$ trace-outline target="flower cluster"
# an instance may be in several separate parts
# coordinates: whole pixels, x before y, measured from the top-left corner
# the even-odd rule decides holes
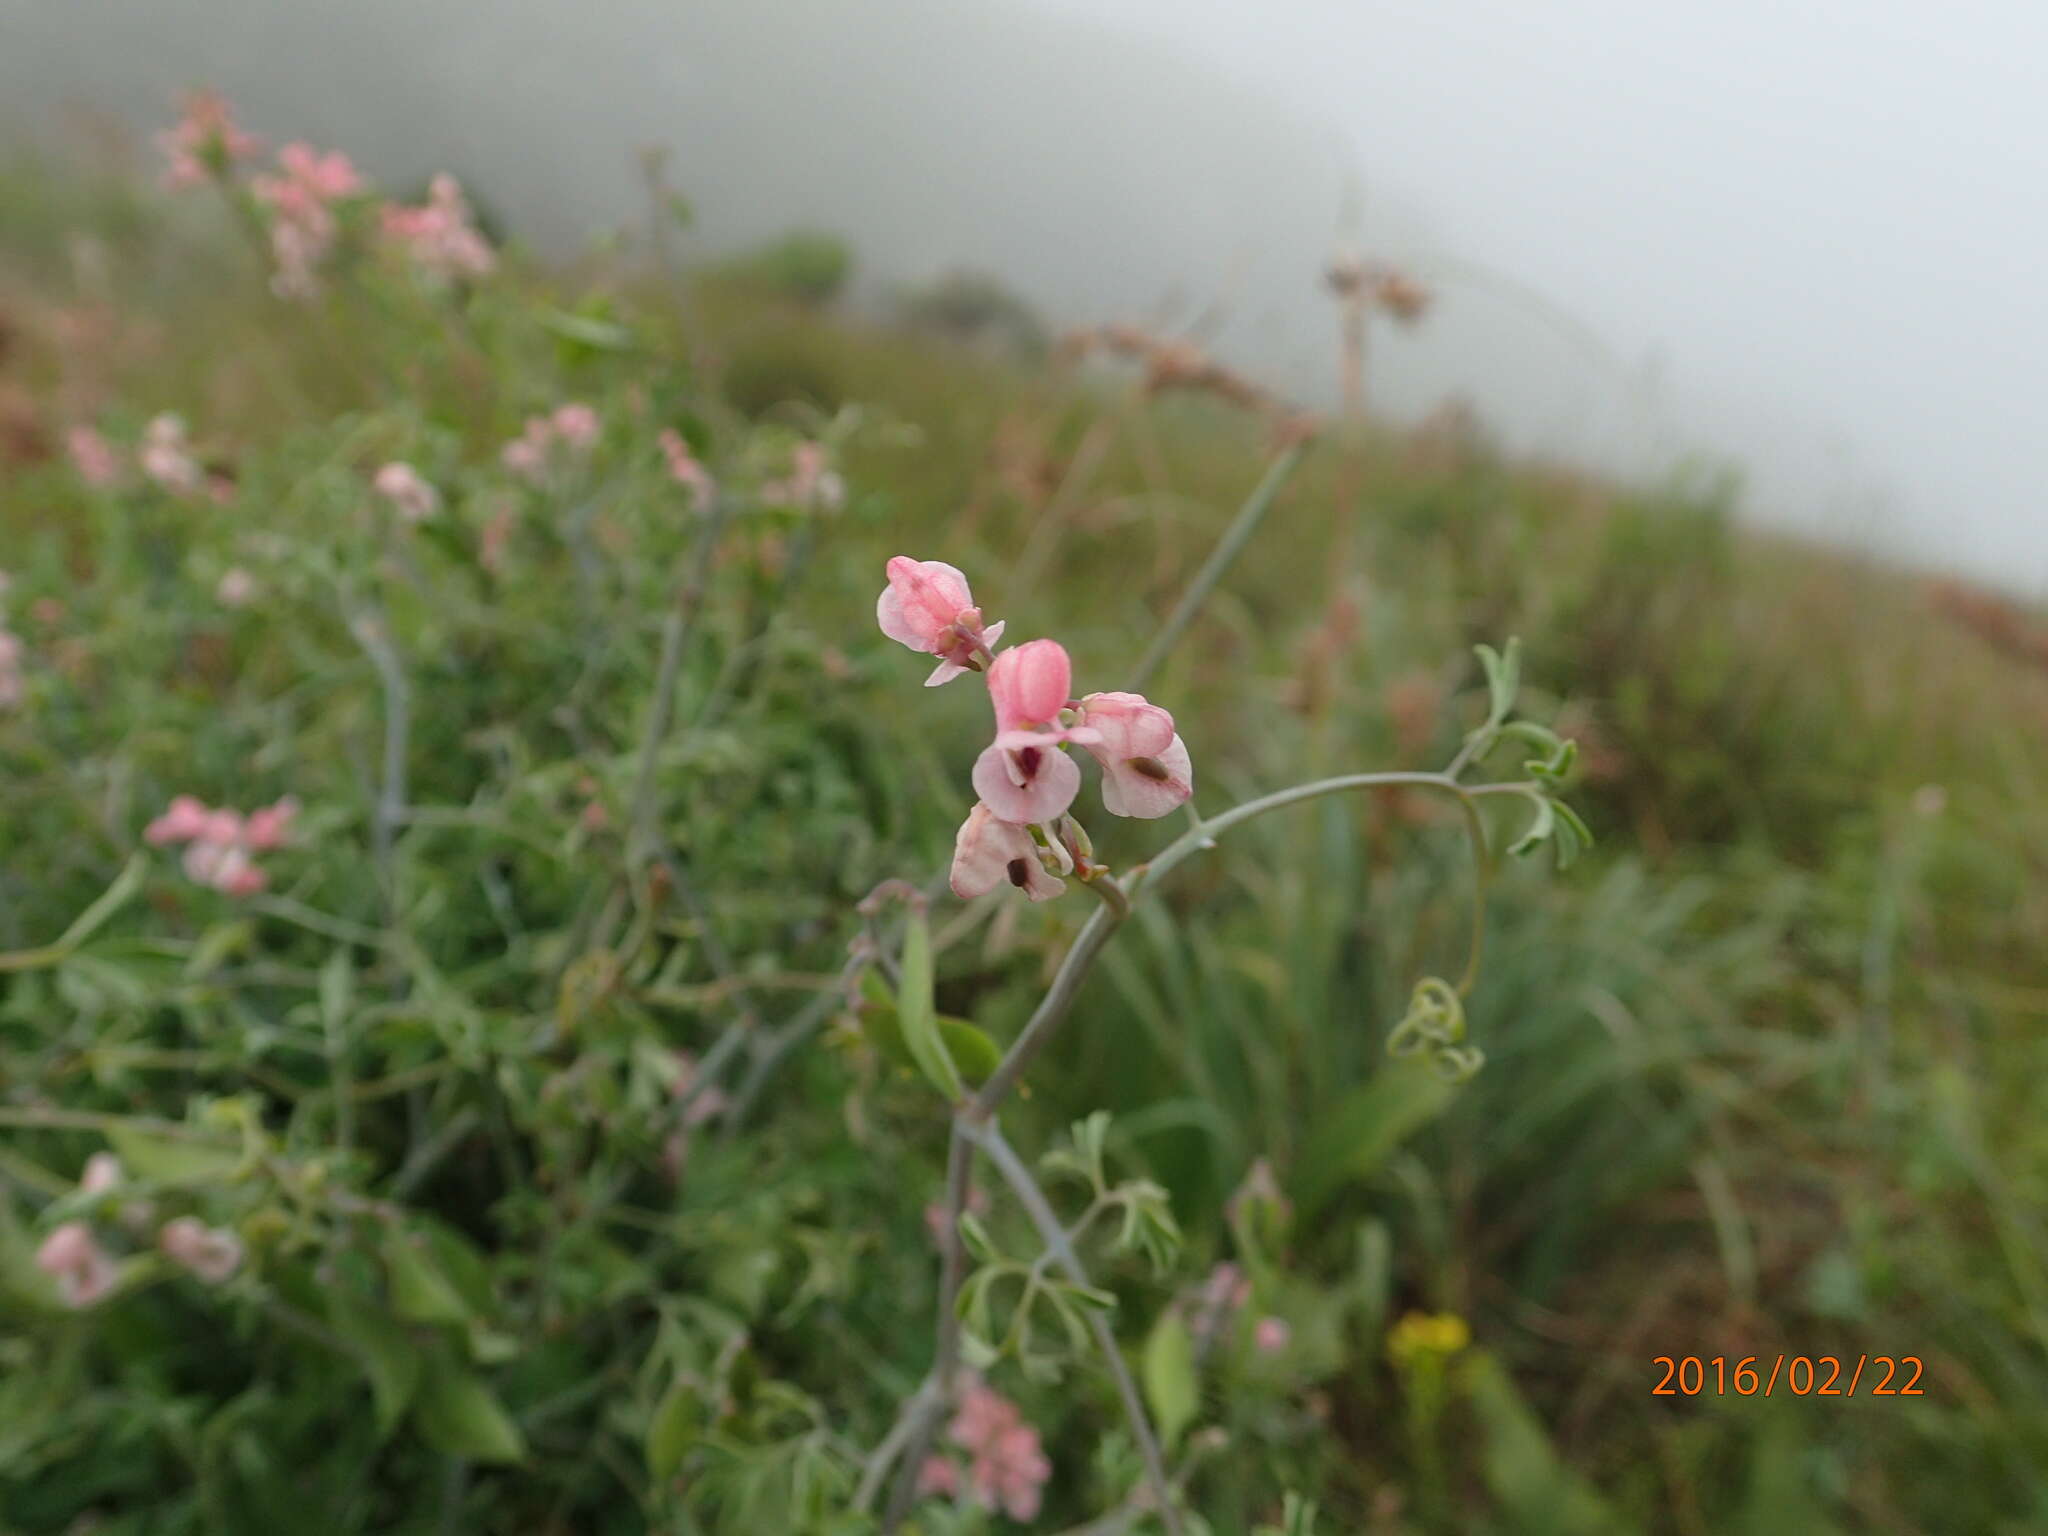
[[[253,157],[260,149],[260,140],[240,130],[227,100],[213,91],[196,91],[186,96],[183,116],[174,126],[159,133],[156,140],[170,162],[165,174],[166,185],[174,189],[188,188],[227,173],[236,162]]]
[[[382,232],[406,252],[418,270],[438,280],[487,277],[495,268],[496,256],[488,242],[474,225],[472,212],[457,180],[444,172],[431,178],[427,203],[417,207],[387,204],[381,212]]]
[[[179,496],[196,495],[204,484],[203,470],[191,453],[184,420],[175,414],[165,413],[152,418],[145,427],[137,452],[137,460],[144,474],[162,489]]]
[[[1013,1521],[1030,1522],[1039,1514],[1043,1485],[1051,1475],[1051,1464],[1043,1451],[1039,1431],[1024,1422],[1018,1407],[982,1383],[974,1380],[963,1389],[958,1410],[948,1430],[948,1437],[968,1454],[967,1493],[985,1509],[1001,1508]],[[962,1490],[960,1468],[947,1457],[933,1456],[920,1469],[919,1490],[924,1493],[957,1497]]]
[[[500,457],[506,468],[535,484],[543,482],[552,463],[562,455],[582,457],[595,445],[601,431],[598,415],[589,405],[568,402],[547,415],[528,417],[521,435],[505,445]]]
[[[806,440],[793,449],[791,473],[785,478],[764,482],[759,489],[759,499],[764,505],[793,507],[806,510],[838,511],[845,503],[845,489],[842,477],[828,467],[827,450],[823,444]]]
[[[232,896],[245,897],[263,891],[268,885],[268,873],[256,864],[254,856],[286,845],[299,806],[290,796],[245,815],[230,809],[211,809],[192,795],[179,795],[144,831],[145,841],[154,846],[184,845],[183,868],[192,881]]]
[[[279,173],[252,178],[250,193],[270,211],[272,253],[277,266],[272,285],[281,297],[305,298],[317,291],[316,272],[334,246],[340,228],[334,206],[365,191],[362,178],[348,157],[339,151],[321,152],[302,142],[293,142],[279,151]]]
[[[374,489],[393,504],[402,522],[414,524],[430,519],[440,508],[439,492],[411,465],[400,460],[382,465],[373,478]]]
[[[120,1278],[116,1261],[88,1221],[71,1219],[49,1232],[35,1254],[36,1266],[52,1279],[62,1303],[76,1309],[92,1306],[112,1291]],[[156,1245],[164,1255],[209,1285],[223,1283],[239,1268],[245,1255],[242,1241],[229,1229],[208,1227],[196,1217],[181,1216],[164,1223],[156,1235]],[[89,1196],[109,1194],[127,1181],[120,1160],[108,1151],[89,1157],[78,1183],[79,1192]],[[155,1220],[155,1208],[147,1201],[131,1201],[119,1208],[120,1223],[133,1235],[142,1236]]]
[[[709,504],[716,494],[716,483],[706,466],[693,453],[681,434],[672,427],[659,433],[658,442],[671,478],[692,491],[695,505],[700,508]]]
[[[888,585],[877,602],[877,620],[886,636],[941,659],[926,685],[937,686],[968,671],[984,673],[995,713],[995,737],[974,763],[971,780],[979,799],[957,835],[950,884],[963,899],[980,895],[1007,880],[1036,902],[1060,895],[1067,873],[1088,880],[1102,872],[1085,831],[1069,811],[1081,785],[1081,770],[1066,748],[1079,746],[1098,762],[1103,806],[1113,815],[1150,819],[1168,814],[1192,796],[1192,761],[1168,711],[1131,692],[1100,692],[1072,698],[1071,660],[1063,647],[1051,639],[1034,640],[995,655],[1004,625],[985,625],[963,574],[951,565],[899,556],[887,562]]]
[[[80,477],[89,488],[103,489],[118,483],[122,473],[122,464],[117,452],[101,433],[89,426],[72,427],[66,437],[69,454]]]

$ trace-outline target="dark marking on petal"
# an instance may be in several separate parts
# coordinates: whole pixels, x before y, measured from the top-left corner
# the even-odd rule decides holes
[[[1021,749],[1016,754],[1019,767],[1027,779],[1034,777],[1040,767],[1043,754],[1042,749],[1034,746]]]
[[[1009,861],[1007,867],[1007,876],[1011,883],[1018,888],[1026,888],[1029,877],[1029,867],[1025,858],[1019,857]]]
[[[1170,770],[1156,758],[1142,756],[1128,759],[1129,765],[1142,776],[1158,782],[1165,782],[1171,779]]]

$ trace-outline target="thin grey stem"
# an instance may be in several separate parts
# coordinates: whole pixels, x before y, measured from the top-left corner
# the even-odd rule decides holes
[[[1095,958],[1120,925],[1121,918],[1114,908],[1104,903],[1095,909],[1067,954],[1044,998],[997,1066],[967,1106],[966,1113],[974,1119],[989,1119],[1009,1094],[1028,1065],[1063,1022]]]
[[[925,1386],[905,1405],[904,1416],[915,1420],[903,1440],[902,1465],[882,1524],[884,1536],[898,1528],[915,1497],[918,1475],[936,1434],[938,1423],[952,1400],[960,1350],[961,1327],[957,1303],[965,1277],[966,1257],[958,1223],[966,1207],[971,1179],[972,1149],[957,1120],[949,1142],[944,1218],[937,1237],[941,1255],[941,1282],[938,1300],[934,1365]]]
[[[1208,597],[1257,530],[1276,497],[1307,452],[1307,442],[1293,443],[1276,456],[1243,505],[1138,663],[1127,687],[1140,693],[1169,654]]]
[[[1007,1142],[994,1121],[962,1125],[958,1133],[983,1150],[1021,1201],[1052,1257],[1075,1285],[1094,1288],[1062,1222],[1025,1164]],[[1130,1427],[1139,1447],[1158,1513],[1170,1536],[1180,1536],[1182,1528],[1162,1449],[1149,1421],[1141,1395],[1105,1318],[1091,1307],[1088,1314],[1090,1328],[1118,1390]]]

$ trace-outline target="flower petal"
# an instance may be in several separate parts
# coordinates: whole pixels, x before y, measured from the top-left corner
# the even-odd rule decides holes
[[[1162,817],[1185,803],[1192,795],[1192,771],[1190,755],[1178,734],[1172,736],[1165,750],[1157,754],[1103,760],[1102,798],[1105,809],[1116,815],[1144,819]],[[1138,762],[1147,763],[1165,777],[1138,768]]]
[[[1028,746],[1014,752],[992,745],[977,758],[971,778],[978,795],[1002,820],[1020,824],[1051,821],[1069,808],[1078,790],[1081,776],[1079,768],[1070,756],[1052,746]]]

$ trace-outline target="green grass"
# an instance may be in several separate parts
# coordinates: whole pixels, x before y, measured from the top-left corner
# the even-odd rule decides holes
[[[1059,635],[1085,687],[1117,687],[1263,469],[1260,428],[1207,400],[1133,398],[1119,379],[995,361],[712,284],[665,286],[617,258],[551,274],[523,267],[458,306],[366,280],[308,308],[281,304],[205,214],[24,167],[0,185],[0,417],[0,562],[31,673],[28,701],[0,718],[0,952],[47,943],[109,884],[172,793],[246,806],[292,791],[308,808],[272,899],[235,907],[152,855],[142,893],[59,964],[1,975],[0,1530],[101,1531],[324,1530],[835,1531],[859,1464],[928,1363],[944,1117],[928,1089],[840,1026],[734,1062],[729,1092],[763,1069],[736,1133],[698,1132],[679,1182],[662,1172],[673,1116],[655,1047],[705,1051],[746,1007],[771,1039],[843,963],[868,889],[943,868],[987,706],[968,686],[924,693],[921,666],[872,627],[883,560],[899,552],[958,564],[1013,640]],[[1194,750],[1205,811],[1324,772],[1441,765],[1485,708],[1471,645],[1522,637],[1529,713],[1580,739],[1596,852],[1566,872],[1515,862],[1495,885],[1470,1027],[1488,1065],[1455,1094],[1397,1076],[1384,1044],[1416,978],[1463,964],[1473,872],[1454,814],[1410,795],[1322,801],[1250,826],[1186,870],[1115,942],[1007,1130],[1030,1155],[1104,1108],[1116,1170],[1165,1185],[1188,1247],[1170,1277],[1105,1253],[1127,1348],[1218,1259],[1247,1264],[1294,1339],[1277,1357],[1229,1344],[1204,1364],[1190,1504],[1221,1534],[1276,1520],[1285,1488],[1316,1500],[1325,1531],[2035,1531],[2048,1522],[2048,1140],[2035,1087],[2048,1072],[2048,685],[1931,612],[1910,574],[1745,528],[1716,484],[1630,489],[1379,426],[1327,434],[1151,687]],[[182,1120],[201,1101],[261,1129],[261,1158],[152,1196],[244,1232],[252,1262],[223,1292],[145,1270],[91,1312],[55,1309],[27,1261],[100,1134],[27,1125],[43,1109]],[[747,512],[722,535],[683,655],[678,720],[656,764],[660,826],[700,896],[637,909],[621,870],[668,595],[698,526],[651,446],[671,424],[735,487],[777,474],[799,434],[832,440],[853,496],[835,519]],[[1080,1353],[1056,1382],[992,1373],[1046,1434],[1049,1530],[1099,1515],[1133,1486],[1135,1461],[1103,1375]],[[1078,891],[1045,908],[998,903],[940,955],[938,1006],[1007,1039],[1091,905]],[[158,410],[179,410],[239,480],[232,508],[87,493],[48,446],[84,418],[128,438]],[[1771,1356],[1917,1355],[1923,1397],[1653,1398],[1654,1356]],[[601,408],[609,435],[590,472],[556,498],[512,488],[495,456],[526,415],[576,397]],[[381,611],[410,683],[409,804],[388,870],[372,851],[389,696],[348,620]],[[408,541],[380,521],[365,476],[391,456],[419,463],[450,505]],[[1466,1318],[1476,1343],[1449,1359],[1389,1357],[1389,1330],[1413,1311]],[[408,1357],[487,1392],[518,1427],[515,1455],[475,1403],[432,1404],[404,1379]],[[1294,1199],[1254,1235],[1225,1206],[1259,1158]],[[401,1285],[391,1230],[429,1241],[433,1296]],[[1113,866],[1161,846],[1159,826],[1091,827]],[[480,530],[507,504],[520,521],[501,572],[477,564]],[[1079,445],[1103,419],[1117,424],[1100,470],[1062,493]],[[231,613],[211,593],[229,564],[252,568],[263,595]],[[1021,1249],[1025,1229],[993,1189],[997,1241]],[[1353,445],[1364,465],[1355,509],[1337,490]]]

